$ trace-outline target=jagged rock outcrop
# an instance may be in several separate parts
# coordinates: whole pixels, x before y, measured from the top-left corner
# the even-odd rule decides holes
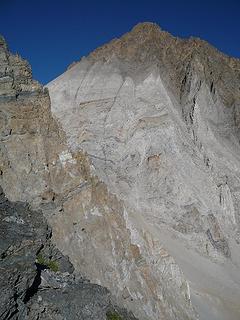
[[[85,181],[86,170],[84,166],[84,157],[79,154],[74,157],[65,142],[64,134],[61,129],[51,115],[49,94],[47,89],[32,79],[30,67],[26,61],[10,53],[3,38],[1,38],[0,45],[0,65],[1,69],[0,80],[0,121],[1,125],[0,140],[0,173],[1,185],[9,199],[13,201],[22,201],[29,202],[33,208],[42,208],[51,212],[55,207],[60,207],[63,200],[71,191],[77,189],[82,182]]]
[[[67,320],[81,319],[90,320],[111,319],[111,315],[119,318],[116,319],[136,319],[131,315],[114,305],[114,301],[111,296],[108,290],[100,286],[93,284],[79,276],[73,274],[73,268],[70,262],[59,251],[51,242],[51,230],[48,225],[41,212],[34,211],[30,210],[28,204],[9,202],[0,189],[0,267],[1,271],[0,276],[1,291],[0,298],[0,319],[5,320],[11,319],[26,320],[42,319]]]

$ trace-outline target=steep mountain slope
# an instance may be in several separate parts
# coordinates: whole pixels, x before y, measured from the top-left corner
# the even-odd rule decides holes
[[[41,209],[52,228],[52,238],[60,249],[68,254],[75,268],[76,272],[98,284],[102,284],[112,291],[115,300],[119,305],[126,307],[141,319],[195,319],[196,315],[191,303],[188,284],[179,267],[158,239],[147,229],[137,230],[138,226],[132,225],[124,202],[110,191],[105,183],[99,180],[88,156],[81,151],[69,149],[62,127],[51,115],[50,102],[47,90],[32,79],[31,70],[27,62],[9,52],[5,41],[1,37],[0,44],[0,118],[1,123],[0,142],[0,184],[9,200],[28,202],[32,209]],[[73,299],[74,303],[79,304],[77,285],[75,298],[71,285],[67,284],[69,294],[66,298],[66,302]],[[41,305],[34,295],[34,305],[36,309],[28,318],[40,317]],[[58,283],[47,275],[47,282],[63,291],[61,284],[61,275]],[[47,293],[41,297],[44,298],[45,309],[52,313],[52,307],[47,304],[52,293]],[[92,318],[90,309],[87,319]],[[65,316],[66,312],[63,306],[61,310]],[[55,302],[62,302],[59,296]],[[137,243],[141,240],[141,246]]]
[[[75,153],[83,150],[91,161],[90,170],[114,196],[103,196],[100,204],[92,206],[92,202],[97,196],[90,199],[91,207],[85,206],[83,198],[73,197],[66,207],[65,214],[57,215],[51,220],[55,241],[62,250],[69,255],[75,267],[98,283],[104,283],[142,319],[196,319],[197,315],[192,311],[191,303],[201,319],[236,320],[240,318],[240,257],[239,253],[240,237],[239,227],[240,183],[239,115],[240,107],[240,61],[223,55],[204,41],[197,39],[184,40],[175,38],[151,22],[138,25],[129,33],[96,50],[86,58],[74,64],[62,75],[48,85],[51,101],[52,112],[61,124],[66,135],[68,147]],[[111,198],[118,205],[108,206]],[[129,258],[130,247],[135,263]],[[106,206],[111,208],[111,214],[107,213]],[[183,280],[181,270],[188,281]],[[77,224],[84,225],[82,230]],[[117,217],[111,218],[117,212]]]
[[[64,142],[64,136],[51,115],[48,92],[38,83],[32,80],[30,65],[18,56],[10,53],[4,39],[0,37],[0,121],[1,125],[0,138],[0,183],[10,199],[23,202],[10,202],[5,196],[0,186],[0,285],[1,289],[0,298],[0,319],[33,320],[38,319],[67,320],[80,319],[84,320],[125,319],[132,320],[137,319],[123,309],[116,306],[116,301],[107,289],[95,284],[90,283],[78,273],[73,274],[73,266],[52,243],[52,232],[43,216],[42,211],[48,216],[61,213],[63,209],[63,204],[80,191],[83,186],[91,185],[87,161],[82,153],[72,155]],[[43,209],[37,211],[31,210],[30,206],[34,208]]]

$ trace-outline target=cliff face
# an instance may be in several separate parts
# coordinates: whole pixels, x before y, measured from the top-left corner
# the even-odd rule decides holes
[[[124,220],[131,235],[131,241],[140,257],[135,272],[132,268],[126,269],[123,286],[118,280],[118,295],[131,281],[133,271],[141,281],[136,287],[137,280],[133,280],[138,293],[128,290],[130,296],[143,302],[141,316],[152,319],[164,317],[155,301],[171,301],[170,297],[161,293],[162,284],[160,279],[165,278],[165,272],[173,272],[164,283],[170,288],[169,283],[180,290],[184,285],[177,286],[179,272],[169,263],[165,269],[162,260],[170,253],[188,281],[188,290],[184,290],[186,299],[192,302],[201,319],[239,319],[239,309],[238,303],[240,293],[239,262],[239,155],[239,97],[240,62],[224,55],[202,40],[196,39],[183,40],[175,38],[155,25],[146,23],[136,26],[130,33],[105,45],[69,68],[66,72],[48,85],[53,113],[61,123],[71,150],[85,150],[92,163],[94,173],[124,205]],[[70,255],[83,271],[82,257],[77,258],[78,246],[85,247],[86,235],[74,236],[74,231],[69,231],[64,240],[55,233],[57,243],[65,252],[69,252],[70,242],[76,251],[72,247]],[[86,266],[84,271],[91,274],[92,278],[101,281],[107,277],[100,272],[112,266],[121,274],[122,264],[103,259],[98,265],[102,267],[94,272]],[[94,210],[92,215],[82,217],[86,224],[102,232],[103,227],[98,229],[105,217],[104,213]],[[121,256],[118,245],[100,247],[98,239],[96,247],[100,254]],[[168,306],[166,318],[181,319],[180,311]],[[145,267],[152,270],[146,280]],[[146,285],[151,288],[145,301]],[[106,233],[111,237],[112,224]],[[108,271],[110,280],[116,274]],[[95,232],[90,235],[93,242],[96,236]],[[170,295],[174,300],[176,296],[172,291]],[[121,246],[125,250],[122,239]]]
[[[2,123],[1,146],[1,184],[9,200],[29,202],[32,208],[42,210],[47,217],[53,231],[53,239],[59,248],[70,256],[76,270],[97,284],[101,284],[109,288],[119,304],[126,307],[142,318],[157,317],[185,319],[191,318],[194,313],[190,302],[188,285],[176,263],[159,242],[154,243],[151,234],[144,231],[143,237],[144,251],[141,251],[132,234],[134,228],[128,218],[124,203],[109,191],[106,185],[99,180],[87,156],[81,151],[72,149],[68,146],[65,135],[57,121],[51,116],[50,102],[47,90],[32,80],[30,68],[26,62],[8,52],[5,42],[2,39],[1,48],[3,71],[1,82],[1,109]],[[24,90],[20,84],[23,78],[22,73],[27,75]],[[153,267],[157,262],[150,262],[157,258],[161,260],[157,268]],[[7,86],[8,76],[13,80]],[[34,313],[29,315],[30,319],[34,317]],[[34,312],[38,310],[38,304]]]
[[[181,40],[173,37],[154,24],[145,23],[136,26],[130,33],[103,46],[73,65],[62,75],[48,85],[50,100],[47,90],[32,80],[29,66],[21,59],[9,53],[4,40],[0,41],[0,96],[1,126],[0,183],[10,200],[28,201],[35,208],[42,209],[53,231],[53,240],[61,251],[69,257],[76,270],[89,279],[110,289],[119,304],[128,308],[140,319],[161,319],[172,320],[201,319],[236,320],[240,318],[239,235],[239,143],[240,61],[225,56],[200,39]]]
[[[46,89],[32,79],[31,70],[27,62],[9,52],[5,42],[1,37],[0,42],[0,119],[1,123],[0,146],[0,183],[9,199],[22,202],[12,202],[7,199],[0,187],[0,284],[1,288],[0,301],[0,319],[32,320],[43,319],[66,320],[81,319],[86,320],[125,319],[132,320],[137,319],[121,307],[116,306],[117,301],[106,288],[89,282],[85,277],[77,272],[73,273],[74,269],[68,258],[62,255],[52,242],[52,231],[42,213],[49,218],[55,214],[62,215],[64,203],[79,193],[82,188],[93,183],[97,184],[97,179],[90,178],[88,161],[82,153],[72,154],[65,143],[64,135],[51,115],[49,95]]]
[[[9,199],[15,201],[22,201],[29,202],[33,208],[42,208],[51,213],[53,209],[60,209],[64,198],[81,184],[85,179],[87,172],[84,155],[79,154],[72,154],[66,144],[64,134],[56,120],[53,119],[50,108],[50,102],[48,90],[32,79],[30,67],[26,61],[8,51],[6,44],[2,38],[0,45],[0,65],[1,69],[0,80],[0,121],[1,125],[0,140],[0,172],[1,184]]]

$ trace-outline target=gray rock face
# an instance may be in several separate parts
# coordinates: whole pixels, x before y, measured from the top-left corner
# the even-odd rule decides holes
[[[123,309],[116,306],[115,300],[107,289],[90,283],[78,275],[72,273],[74,269],[67,257],[62,255],[58,249],[52,244],[52,232],[40,210],[36,211],[29,208],[41,208],[46,215],[62,214],[64,202],[81,192],[82,188],[89,186],[95,181],[90,177],[87,161],[83,154],[78,153],[73,155],[66,145],[64,135],[51,114],[48,92],[31,78],[31,70],[27,63],[19,57],[12,55],[8,50],[5,41],[0,37],[0,66],[4,71],[0,76],[0,183],[6,193],[11,200],[18,200],[23,202],[9,202],[0,190],[0,284],[1,288],[0,301],[0,319],[17,319],[21,320],[46,319],[66,320],[79,319],[87,320],[102,319],[136,319]],[[11,85],[5,83],[8,75],[12,80]]]
[[[0,301],[0,319],[18,319],[18,316],[24,320],[23,316],[25,308],[24,301],[28,290],[31,286],[36,276],[35,260],[37,252],[41,250],[49,236],[50,230],[48,230],[46,222],[44,222],[43,217],[37,212],[31,212],[26,205],[18,203],[14,204],[9,202],[1,191],[0,198],[0,266],[1,270],[0,277],[1,290]]]
[[[30,68],[22,59],[9,53],[5,41],[0,39],[0,105],[0,184],[9,199],[29,202],[31,207],[42,210],[52,228],[52,240],[63,253],[68,255],[77,272],[97,284],[109,288],[120,306],[125,306],[141,320],[196,320],[238,320],[240,316],[239,302],[240,298],[239,211],[240,151],[239,147],[240,61],[222,54],[200,39],[181,40],[173,37],[154,24],[145,23],[136,26],[130,33],[103,46],[73,65],[62,75],[48,85],[51,101],[51,110],[48,92],[32,80]],[[73,314],[79,317],[106,317],[105,305],[109,305],[109,293],[97,285],[93,289],[97,305],[88,294],[88,283],[67,274],[55,275],[48,270],[41,271],[41,284],[25,305],[22,301],[26,284],[37,273],[33,263],[26,278],[4,301],[10,301],[10,313],[20,310],[33,319],[52,317],[58,320]],[[43,256],[38,256],[37,261],[52,267],[53,247],[44,244]],[[59,257],[61,271],[70,270],[68,260]],[[21,225],[18,215],[9,218],[12,224]],[[76,296],[76,286],[84,290]],[[12,250],[3,244],[3,252]]]
[[[138,316],[143,319],[178,319],[197,318],[193,311],[183,314],[176,301],[184,284],[178,285],[182,280],[181,269],[187,282],[184,292],[187,300],[181,304],[186,306],[188,298],[201,319],[240,319],[239,301],[240,297],[239,213],[240,201],[239,193],[240,183],[239,113],[240,107],[240,61],[224,55],[200,39],[180,40],[159,29],[158,25],[145,23],[137,26],[130,33],[105,45],[69,68],[66,72],[47,86],[50,92],[52,112],[62,125],[67,137],[68,145],[72,151],[84,150],[92,162],[91,172],[99,178],[124,206],[124,219],[131,236],[131,241],[140,253],[150,271],[150,278],[156,285],[145,301],[144,272],[139,265],[134,271],[127,268],[125,282],[119,280],[116,295],[124,295],[124,287],[131,292],[129,285],[133,282],[142,306],[138,307]],[[78,248],[88,240],[94,242],[95,235],[88,239],[77,229],[71,228],[66,219],[56,217],[55,224],[65,225],[68,231],[62,242],[56,226],[55,238],[60,248],[69,255],[75,266],[100,283],[106,281],[108,287],[114,290],[111,285],[112,274],[108,282],[102,271],[107,269],[108,261],[101,261],[96,269],[85,267],[78,262],[84,260],[82,253],[77,260]],[[85,223],[86,228],[99,225],[104,215],[95,209],[81,217],[76,208],[75,216],[81,224]],[[156,280],[164,278],[164,266],[159,249],[164,248],[174,259],[173,265],[167,262],[166,270],[173,270],[166,280]],[[101,247],[100,252],[108,258],[121,252],[113,243],[110,247]],[[156,302],[158,298],[162,301],[175,301],[166,307],[168,311],[164,313]],[[177,288],[173,294],[168,284],[167,299],[161,290],[173,278],[173,287]],[[122,277],[121,265],[116,265],[115,270]],[[141,283],[137,279],[131,280],[137,273]],[[76,247],[69,250],[70,243]]]
[[[5,320],[11,319],[26,320],[44,319],[65,320],[72,320],[76,319],[89,320],[105,320],[107,315],[114,314],[119,316],[119,319],[136,319],[125,311],[115,306],[112,298],[108,290],[100,286],[92,284],[78,276],[72,274],[73,268],[67,258],[63,256],[51,243],[51,230],[48,226],[41,212],[31,211],[26,204],[9,202],[0,190],[0,267],[1,271],[0,276],[1,291],[0,298],[0,319]]]
[[[33,95],[28,91],[22,96],[18,93],[18,89],[14,87],[15,93],[11,97],[0,101],[2,130],[0,134],[0,183],[9,199],[13,201],[21,201],[28,202],[32,208],[42,210],[53,230],[53,240],[61,250],[69,256],[76,270],[96,284],[107,287],[116,298],[116,302],[122,307],[126,307],[138,317],[145,319],[157,318],[185,320],[194,318],[195,314],[189,295],[189,286],[179,267],[171,256],[158,239],[154,238],[150,230],[143,229],[139,235],[135,231],[136,227],[131,224],[125,204],[95,175],[92,165],[87,155],[80,150],[72,151],[67,144],[65,134],[61,129],[60,124],[51,116],[50,101],[47,91],[40,86],[39,91]],[[18,71],[13,68],[13,78]],[[140,247],[137,239],[140,235],[141,243]],[[1,50],[6,51],[5,43]],[[3,88],[2,96],[6,95]],[[12,56],[8,51],[7,55]]]

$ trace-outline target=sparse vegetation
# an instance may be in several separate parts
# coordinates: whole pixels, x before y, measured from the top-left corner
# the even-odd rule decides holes
[[[42,254],[39,253],[37,256],[37,263],[44,266],[46,265],[46,261],[44,257],[43,258]]]
[[[108,311],[106,315],[107,319],[108,320],[123,320],[123,318],[115,311]]]
[[[59,266],[57,262],[58,261],[53,260],[49,260],[48,265],[49,269],[53,271],[54,272],[60,271],[59,270]]]
[[[58,261],[52,260],[47,260],[43,255],[39,253],[37,256],[37,260],[36,260],[38,264],[44,266],[54,272],[60,271],[59,270],[59,266],[57,262]]]

